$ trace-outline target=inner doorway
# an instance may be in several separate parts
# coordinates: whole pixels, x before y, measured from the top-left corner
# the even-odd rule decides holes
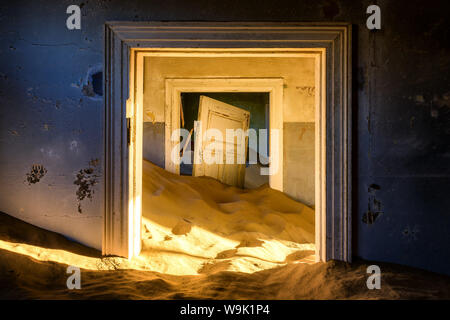
[[[268,95],[264,93],[260,94],[218,93],[182,93],[181,120],[181,128],[184,134],[182,144],[180,174],[196,176],[207,176],[212,177],[226,184],[243,188],[246,180],[250,182],[250,177],[246,178],[247,168],[250,164],[249,157],[251,157],[252,162],[261,161],[261,157],[255,157],[258,153],[258,129],[267,130],[266,112],[269,104]],[[209,132],[211,136],[211,144],[202,144],[202,137]],[[204,153],[206,157],[205,162],[199,163]],[[266,133],[264,138],[266,142],[264,146],[268,146],[268,138]],[[248,132],[253,133],[250,138]]]

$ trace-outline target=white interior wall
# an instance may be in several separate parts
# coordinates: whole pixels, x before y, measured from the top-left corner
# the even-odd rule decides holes
[[[163,132],[159,132],[161,127],[159,124],[164,122],[165,98],[165,79],[170,78],[234,77],[244,77],[267,78],[275,77],[284,79],[283,104],[284,134],[284,184],[283,188],[284,192],[296,199],[313,206],[315,198],[314,177],[314,137],[315,107],[315,58],[295,57],[146,57],[144,63],[144,122],[156,124],[154,129],[159,131],[151,134],[152,137],[162,136],[160,143],[164,143]],[[144,141],[144,150],[154,148],[157,142],[153,137],[152,141]],[[147,130],[151,130],[151,126],[146,126]]]
[[[146,57],[144,65],[144,121],[164,122],[165,78],[228,77],[254,77],[261,78],[280,77],[285,80],[284,89],[284,122],[315,122],[314,101],[314,89],[315,83],[314,79],[315,63],[314,58],[258,57]]]

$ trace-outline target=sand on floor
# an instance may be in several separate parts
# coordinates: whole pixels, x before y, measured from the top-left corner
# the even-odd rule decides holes
[[[450,277],[412,268],[380,262],[369,262],[358,260],[351,264],[334,261],[330,261],[326,263],[302,264],[289,263],[283,266],[250,273],[230,271],[214,271],[197,275],[173,275],[140,269],[125,259],[117,257],[102,257],[100,252],[83,246],[56,233],[33,226],[13,217],[0,213],[0,299],[289,299],[450,299]],[[372,264],[380,266],[382,273],[380,290],[369,290],[366,285],[367,277],[367,267]],[[81,266],[81,290],[69,290],[65,284],[69,276],[66,268],[71,265]]]
[[[243,190],[224,185],[214,179],[186,177],[173,175],[148,162],[144,162],[143,223],[143,251],[139,257],[129,260],[119,257],[103,257],[100,252],[72,241],[59,234],[36,227],[0,212],[0,299],[421,299],[450,299],[450,277],[388,263],[357,261],[351,264],[334,261],[314,263],[314,210],[264,185],[256,190]],[[368,277],[367,266],[377,264],[382,270],[381,290],[368,290],[366,283]],[[66,285],[68,265],[81,268],[81,290],[69,290]]]
[[[142,260],[150,270],[175,275],[192,275],[220,271],[253,272],[284,265],[290,262],[304,263],[314,261],[315,256],[314,233],[314,210],[303,204],[292,199],[283,193],[264,185],[256,189],[242,189],[226,185],[212,178],[184,176],[173,174],[144,159],[143,164],[143,181],[142,206],[143,210],[142,237],[143,250],[141,254]]]

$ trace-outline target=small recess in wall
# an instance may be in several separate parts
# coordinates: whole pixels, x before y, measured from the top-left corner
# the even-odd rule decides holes
[[[81,85],[83,95],[84,95],[94,100],[101,100],[103,95],[103,72],[101,63],[89,68],[89,69],[83,82],[82,87]]]

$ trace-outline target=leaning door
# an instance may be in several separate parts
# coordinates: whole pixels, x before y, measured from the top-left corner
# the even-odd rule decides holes
[[[248,137],[247,132],[249,126],[250,114],[248,111],[205,96],[201,96],[200,101],[196,134],[195,138],[193,176],[207,176],[212,177],[226,184],[243,188],[245,180],[245,165],[247,154]]]

